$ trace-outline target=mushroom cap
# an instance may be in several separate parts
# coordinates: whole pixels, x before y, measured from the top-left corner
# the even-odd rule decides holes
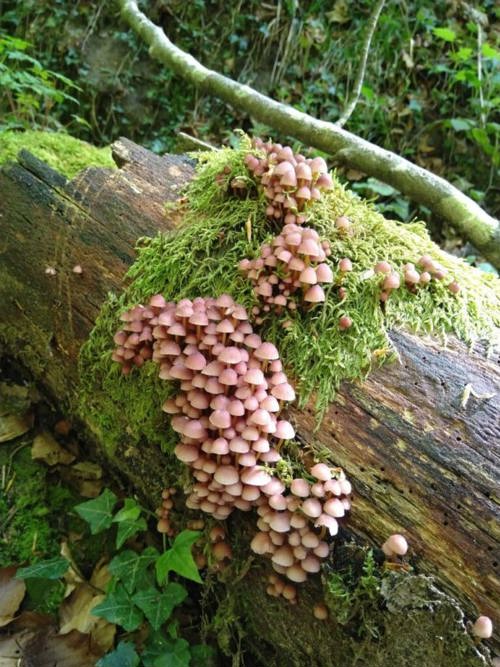
[[[222,465],[217,468],[214,475],[214,479],[221,484],[227,486],[235,484],[239,481],[239,477],[238,470],[234,466],[228,465]]]
[[[294,558],[292,549],[287,544],[278,548],[274,553],[271,558],[272,562],[283,567],[290,567],[294,562]]]
[[[297,583],[301,583],[307,580],[307,573],[303,570],[301,566],[297,564],[294,564],[287,568],[285,573],[288,579]]]
[[[341,272],[349,272],[353,269],[351,260],[348,258],[344,258],[339,261],[338,267]]]
[[[224,319],[220,321],[219,321],[216,327],[216,331],[219,333],[230,333],[234,332],[235,329],[233,324],[232,323],[229,319]]]
[[[241,478],[242,482],[247,485],[254,486],[264,486],[270,482],[271,478],[269,474],[262,468],[255,466],[256,467],[248,468],[243,471]]]
[[[345,514],[345,510],[344,506],[341,501],[337,498],[331,498],[324,503],[323,507],[323,511],[329,515],[335,518],[342,518]]]
[[[271,392],[272,396],[279,400],[286,401],[291,401],[295,400],[295,392],[293,388],[289,383],[285,382],[286,383],[279,384],[272,387]]]
[[[287,503],[285,497],[281,494],[277,494],[270,496],[268,501],[270,506],[275,510],[283,510],[287,509]]]
[[[264,342],[255,350],[254,354],[256,358],[267,361],[279,359],[279,354],[277,349],[272,343],[268,342]]]
[[[321,463],[316,463],[310,470],[311,474],[320,481],[325,482],[332,478],[330,467],[328,465]]]
[[[277,511],[266,515],[266,519],[269,523],[272,530],[278,533],[288,533],[290,530],[290,519],[291,517],[289,511]]]
[[[315,518],[319,517],[322,513],[322,505],[318,499],[314,498],[308,498],[301,504],[301,509],[303,513],[311,518]]]
[[[397,534],[393,534],[386,540],[382,546],[382,549],[387,556],[392,556],[394,555],[403,556],[407,553],[408,547],[407,541],[403,535]]]
[[[319,572],[320,568],[320,562],[319,558],[313,555],[308,555],[301,561],[301,565],[304,570],[309,573],[315,573]]]
[[[390,274],[392,269],[390,264],[387,261],[383,260],[378,262],[377,263],[374,268],[375,273]]]
[[[230,427],[231,423],[231,416],[227,410],[220,410],[220,409],[212,412],[209,418],[210,423],[215,427],[219,429],[225,429]]]
[[[229,386],[233,386],[237,385],[238,381],[238,375],[236,371],[231,368],[227,368],[219,375],[219,382],[223,385]]]
[[[321,527],[325,526],[328,530],[331,536],[337,535],[338,529],[338,524],[336,519],[327,514],[321,514],[317,519],[314,525],[316,527]]]
[[[224,438],[220,437],[213,441],[211,448],[211,453],[215,455],[224,455],[229,453],[229,445],[228,441]]]
[[[156,294],[150,298],[149,305],[155,308],[164,308],[168,305],[164,297],[160,294]]]
[[[311,266],[307,266],[300,274],[299,279],[300,283],[314,285],[317,283],[317,277],[316,270]]]
[[[311,303],[319,303],[325,301],[325,295],[323,290],[320,286],[316,284],[308,289],[304,296],[304,300]]]
[[[400,278],[398,272],[392,272],[385,278],[382,285],[384,290],[396,289],[400,287]]]
[[[239,348],[233,346],[231,347],[226,347],[222,350],[218,356],[218,360],[226,364],[238,364],[241,360],[241,353]]]
[[[259,408],[252,413],[249,419],[250,422],[259,426],[266,426],[272,419],[270,413],[262,408]]]
[[[251,450],[248,441],[239,436],[235,436],[237,437],[232,438],[229,443],[229,447],[230,451],[241,454],[243,454]]]
[[[316,182],[316,186],[321,189],[330,190],[333,186],[333,180],[331,176],[327,173],[321,173]]]
[[[301,478],[297,478],[292,480],[291,484],[290,489],[293,495],[304,498],[308,498],[310,494],[310,486],[308,481]]]
[[[300,162],[295,168],[295,173],[298,179],[309,181],[313,180],[312,179],[312,174],[311,167],[305,162]]]
[[[258,532],[251,541],[250,546],[251,550],[255,553],[262,555],[269,553],[272,549],[271,541],[268,533],[264,532]]]
[[[316,273],[317,281],[321,283],[333,283],[333,275],[332,271],[329,266],[325,263],[320,263],[316,268]]]
[[[325,620],[329,617],[328,609],[325,604],[321,603],[319,603],[314,606],[313,610],[313,614],[316,619],[321,620]]]
[[[244,381],[249,384],[254,385],[263,385],[265,382],[265,378],[263,373],[260,369],[256,368],[250,368],[247,372],[244,377]]]
[[[490,618],[483,615],[484,616],[479,616],[472,626],[472,633],[477,637],[481,639],[488,639],[492,636],[493,630],[493,624]]]
[[[193,445],[189,445],[181,443],[175,447],[174,452],[177,458],[184,463],[188,464],[194,462],[199,456],[199,451],[197,447]]]
[[[274,433],[274,437],[281,440],[285,440],[292,439],[295,435],[295,431],[292,425],[288,421],[284,420],[279,420],[276,425],[276,429]]]
[[[199,352],[194,352],[187,357],[185,362],[185,366],[189,369],[199,371],[203,370],[207,364],[207,362],[203,354]]]
[[[207,432],[199,420],[190,420],[185,423],[183,431],[184,435],[189,438],[202,440],[207,437]]]

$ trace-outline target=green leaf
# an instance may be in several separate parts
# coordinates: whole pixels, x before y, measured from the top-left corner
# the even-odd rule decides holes
[[[453,30],[449,28],[433,28],[433,32],[435,36],[449,43],[454,42],[457,36]]]
[[[200,534],[199,531],[183,530],[176,538],[171,548],[159,557],[156,563],[156,574],[158,583],[162,584],[165,580],[169,572],[173,571],[188,579],[192,580],[198,583],[202,583],[199,573],[191,552],[191,548],[193,544],[198,538]]]
[[[474,122],[467,119],[459,118],[451,118],[449,122],[452,128],[456,131],[463,131],[471,129],[474,125]]]
[[[114,522],[131,521],[136,520],[139,516],[141,512],[141,507],[137,504],[135,500],[130,498],[126,498],[124,502],[124,507],[118,511],[115,515],[112,520]]]
[[[141,581],[149,566],[153,564],[157,559],[159,555],[158,551],[152,547],[147,547],[142,553],[138,554],[130,550],[126,550],[120,553],[111,560],[108,567],[111,574],[116,578],[122,581],[127,591],[132,594],[136,589],[138,582]]]
[[[189,665],[191,656],[188,642],[183,639],[176,639],[175,641],[169,642],[164,654],[157,658],[153,663],[154,667],[188,667]]]
[[[121,521],[118,525],[118,529],[116,539],[116,545],[117,549],[120,549],[126,541],[128,539],[139,532],[144,531],[148,528],[144,518],[140,518],[134,521],[125,520]]]
[[[382,196],[391,196],[399,193],[398,191],[393,187],[374,178],[370,177],[366,181],[353,184],[353,189],[364,191],[368,190],[373,192]]]
[[[485,58],[500,59],[500,51],[497,50],[487,43],[482,44],[482,54]]]
[[[137,608],[130,597],[122,584],[118,584],[113,592],[108,594],[101,603],[95,606],[91,612],[92,615],[104,618],[110,622],[121,626],[128,632],[132,631],[138,628],[143,619],[142,611]]]
[[[53,580],[61,578],[67,571],[70,564],[68,560],[62,557],[54,557],[54,558],[36,563],[30,566],[18,569],[15,576],[19,579],[33,578],[37,578]]]
[[[166,587],[164,591],[160,591],[154,587],[139,591],[132,598],[136,605],[141,609],[155,631],[159,629],[170,616],[174,608],[178,605],[183,602],[187,595],[186,589],[181,585],[177,583],[169,583]]]
[[[112,523],[112,511],[117,501],[116,495],[107,488],[97,498],[80,504],[74,508],[81,518],[89,524],[90,528],[91,534],[96,534],[110,527]]]
[[[115,650],[105,655],[96,663],[96,667],[139,667],[140,659],[134,648],[133,644],[129,642],[120,642]]]

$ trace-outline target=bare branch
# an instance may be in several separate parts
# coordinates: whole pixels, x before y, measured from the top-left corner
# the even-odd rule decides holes
[[[206,92],[218,97],[234,107],[245,111],[255,119],[268,125],[283,134],[297,138],[304,143],[331,155],[336,162],[364,172],[390,185],[415,201],[428,207],[432,212],[450,223],[482,253],[495,267],[500,267],[500,227],[498,221],[491,217],[473,201],[444,179],[329,122],[322,121],[279,102],[201,65],[194,57],[175,46],[167,37],[162,29],[150,21],[139,9],[135,0],[118,0],[124,18],[149,46],[150,55],[164,64],[177,74]]]
[[[353,112],[359,100],[365,74],[368,57],[373,36],[382,10],[386,0],[378,0],[373,9],[368,21],[366,34],[358,70],[350,99],[343,113],[335,123],[339,127],[343,127],[349,119]]]

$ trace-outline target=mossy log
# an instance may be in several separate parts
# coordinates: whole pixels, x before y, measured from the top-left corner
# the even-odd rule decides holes
[[[478,348],[471,350],[457,340],[449,340],[445,348],[439,341],[394,331],[390,336],[400,355],[399,361],[382,367],[361,383],[343,385],[317,431],[313,408],[292,411],[291,417],[303,442],[313,441],[331,450],[333,460],[345,469],[354,486],[353,510],[345,526],[349,533],[377,546],[392,532],[404,532],[411,546],[412,562],[422,574],[435,576],[445,594],[451,594],[469,615],[487,614],[500,622],[499,532],[497,523],[500,431],[499,359]],[[195,173],[191,159],[171,155],[159,157],[122,138],[112,146],[118,170],[90,167],[70,181],[25,151],[0,169],[0,354],[18,360],[51,399],[71,414],[78,388],[78,352],[88,336],[109,292],[121,292],[125,272],[134,259],[137,239],[174,228],[180,216],[164,204],[179,199],[182,187]],[[283,657],[268,658],[268,664],[337,664],[336,650],[325,638],[329,632],[341,641],[342,628],[321,630],[321,649],[312,645],[308,630],[287,653],[277,633],[287,624],[269,625],[273,613],[290,622],[300,614],[297,607],[286,610],[259,593],[259,567],[229,586],[241,601],[231,613],[247,615],[241,620],[248,634],[258,633],[263,644],[282,647]],[[108,461],[155,507],[162,482],[161,454],[143,443],[134,448],[128,443],[126,456],[115,452]],[[374,658],[369,664],[432,664],[440,649],[419,653],[424,662],[404,662],[402,658]],[[488,663],[468,656],[435,664],[474,665]],[[303,596],[306,602],[314,597],[310,591]],[[93,424],[82,424],[95,435]]]

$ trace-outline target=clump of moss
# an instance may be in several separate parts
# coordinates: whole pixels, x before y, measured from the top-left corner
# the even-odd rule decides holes
[[[441,337],[452,334],[471,344],[481,338],[491,339],[500,323],[500,281],[441,251],[430,239],[422,223],[403,224],[386,219],[369,204],[347,190],[335,179],[333,189],[316,204],[308,223],[331,242],[332,260],[350,257],[354,270],[343,278],[348,297],[340,302],[333,287],[325,302],[306,312],[274,314],[265,319],[260,334],[276,344],[289,374],[295,380],[302,405],[314,394],[320,416],[333,398],[341,381],[362,378],[375,366],[397,354],[389,339],[388,330],[398,328],[413,332]],[[238,262],[245,257],[256,257],[261,244],[277,233],[264,214],[266,203],[248,174],[244,161],[251,143],[244,137],[238,150],[227,149],[199,154],[197,177],[188,185],[182,225],[173,232],[141,241],[137,260],[128,273],[130,284],[121,295],[110,299],[81,355],[82,408],[113,451],[123,438],[160,444],[165,450],[172,441],[159,408],[167,390],[155,379],[155,371],[145,368],[131,378],[120,378],[118,365],[111,363],[112,337],[118,326],[118,314],[160,292],[169,300],[230,293],[235,300],[249,307],[256,305],[251,286],[238,269]],[[451,278],[457,278],[463,290],[457,295],[451,293],[443,282],[437,281],[412,293],[405,287],[393,291],[383,310],[380,304],[380,278],[371,271],[377,262],[384,258],[399,272],[407,262],[416,263],[423,254],[430,255],[448,270]],[[239,199],[231,195],[230,182],[235,177],[247,183],[247,196]],[[352,221],[353,235],[341,234],[334,222],[342,214]],[[338,322],[342,314],[349,314],[353,325],[346,331],[339,329]],[[282,327],[285,320],[292,321],[287,328]]]
[[[23,563],[55,556],[59,553],[60,531],[58,525],[62,511],[67,511],[68,503],[71,499],[71,494],[68,490],[58,486],[51,486],[47,480],[48,470],[44,465],[32,460],[30,449],[31,440],[4,445],[0,449],[0,469],[4,466],[6,471],[5,485],[0,494],[0,566]]]
[[[96,147],[62,132],[34,131],[23,132],[7,131],[0,134],[0,164],[10,160],[15,160],[21,148],[27,149],[37,157],[62,174],[71,179],[86,167],[91,166],[112,168],[116,167],[111,155],[110,147],[100,148]]]

